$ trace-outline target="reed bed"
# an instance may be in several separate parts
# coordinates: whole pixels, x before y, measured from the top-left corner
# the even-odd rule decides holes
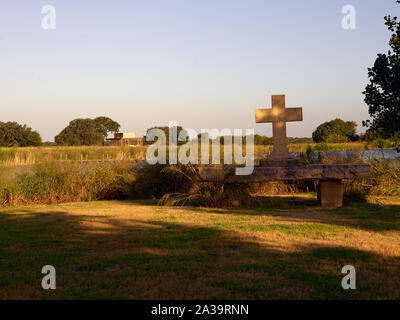
[[[0,165],[13,166],[29,166],[42,163],[46,163],[54,161],[110,161],[115,160],[119,161],[126,160],[144,160],[146,153],[146,147],[130,147],[126,146],[116,147],[91,146],[89,147],[43,147],[11,148],[0,148]]]
[[[146,154],[147,146],[137,146],[133,147],[125,146],[90,146],[74,147],[58,146],[44,147],[32,147],[20,148],[16,147],[10,148],[0,148],[0,165],[11,166],[27,166],[54,161],[113,161],[136,160],[145,160]],[[306,152],[307,148],[311,147],[313,151],[331,151],[354,150],[364,150],[372,147],[361,143],[318,144],[298,143],[300,144],[288,144],[289,152],[294,153]],[[273,146],[255,145],[254,152],[256,156],[263,156],[271,152]],[[221,156],[223,156],[223,146],[221,146]],[[243,145],[243,153],[245,153],[245,146]]]
[[[228,184],[223,180],[216,183],[200,183],[196,178],[194,166],[147,165],[142,161],[145,157],[146,147],[44,147],[42,148],[18,148],[0,149],[0,206],[28,204],[119,199],[162,199],[160,204],[187,204],[205,206],[230,207],[235,206],[249,206],[254,204],[252,199],[268,195],[308,193],[316,192],[316,181],[304,182],[272,182],[248,185],[244,184]],[[374,172],[371,178],[346,182],[346,198],[352,200],[361,200],[369,196],[400,196],[400,159],[382,159],[368,160]],[[302,156],[306,163],[347,163],[363,161],[356,153],[349,153],[349,157],[321,157],[320,153],[313,151],[315,146],[308,145]]]
[[[135,171],[130,162],[120,162],[116,163],[106,162],[47,162],[49,163],[27,166],[15,167],[15,171],[4,167],[0,169],[0,204],[3,206],[10,206],[26,204],[69,202],[120,199],[131,197],[132,189],[135,178]]]

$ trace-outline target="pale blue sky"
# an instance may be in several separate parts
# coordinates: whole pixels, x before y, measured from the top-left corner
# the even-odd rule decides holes
[[[56,0],[0,0],[0,121],[16,121],[27,124],[41,133],[44,140],[50,140],[74,118],[106,115],[121,123],[123,131],[134,131],[141,136],[149,126],[168,125],[169,120],[177,120],[180,125],[198,130],[202,128],[255,128],[257,133],[271,135],[271,124],[255,124],[254,111],[257,107],[270,107],[271,94],[286,94],[287,107],[303,106],[304,122],[288,124],[288,136],[309,136],[318,124],[338,117],[359,122],[369,117],[362,93],[367,83],[367,68],[373,64],[377,53],[387,51],[389,35],[383,19],[386,14],[400,15],[400,6],[393,0],[285,0],[278,1],[168,0],[154,1]],[[57,13],[57,30],[47,32],[41,28],[41,7],[48,4],[55,6]],[[341,28],[342,7],[349,4],[355,6],[357,13],[357,30],[345,30]]]

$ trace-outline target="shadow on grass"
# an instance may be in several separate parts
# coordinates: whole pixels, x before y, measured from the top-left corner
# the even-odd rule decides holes
[[[267,208],[282,209],[295,207],[299,208],[299,207],[303,208],[308,207],[315,207],[319,206],[316,196],[303,196],[299,195],[277,196],[270,195],[272,196],[258,196],[254,197],[254,200],[257,205],[262,208]]]
[[[300,219],[305,222],[315,222],[350,227],[368,231],[393,231],[400,230],[400,205],[375,204],[364,201],[352,202],[341,208],[335,209],[325,209],[319,207],[316,197],[300,195],[294,195],[292,196],[260,196],[254,197],[254,202],[258,205],[247,208],[210,208],[190,207],[190,209],[198,212],[205,211],[211,213],[233,215],[257,215],[278,217],[282,217],[282,221],[294,222]],[[152,206],[157,205],[157,200],[149,200],[145,201],[129,201],[128,203]]]
[[[59,210],[42,212],[26,209],[5,210],[0,216],[0,299],[94,299],[111,298],[134,299],[380,299],[395,299],[400,297],[400,258],[386,257],[345,247],[305,245],[296,252],[286,252],[276,245],[261,245],[232,232],[227,232],[214,228],[167,222],[154,219],[116,219],[101,215],[74,215]],[[349,263],[357,268],[357,291],[346,291],[341,288],[341,268]],[[41,267],[48,264],[55,265],[57,272],[57,289],[53,291],[43,291],[40,286],[42,276]]]
[[[241,215],[281,217],[281,221],[292,222],[311,222],[328,224],[340,226],[347,226],[358,229],[368,231],[395,231],[400,230],[400,205],[373,204],[365,202],[356,202],[338,209],[325,209],[317,206],[317,200],[312,198],[291,196],[284,197],[278,196],[267,196],[258,198],[260,206],[256,207],[244,208],[217,209],[211,208],[190,208],[195,211],[205,211],[209,213],[231,215]]]

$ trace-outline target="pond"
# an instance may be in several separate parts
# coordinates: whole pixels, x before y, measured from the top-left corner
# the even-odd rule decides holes
[[[332,151],[320,152],[322,157],[326,156],[331,157],[341,157],[345,158],[352,157],[356,157],[359,155],[363,158],[367,160],[376,158],[377,159],[383,159],[381,158],[390,159],[400,159],[400,153],[395,150],[390,150],[387,149],[383,150],[375,150],[353,151]],[[300,156],[300,153],[295,153],[292,155]]]

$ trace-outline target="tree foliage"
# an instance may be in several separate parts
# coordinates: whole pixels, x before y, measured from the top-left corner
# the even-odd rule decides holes
[[[100,117],[95,119],[76,119],[70,122],[68,126],[59,133],[55,138],[55,142],[59,145],[66,145],[75,146],[88,145],[86,146],[95,145],[99,145],[103,144],[105,137],[111,132],[117,132],[121,126],[118,123],[109,118],[105,117]]]
[[[40,135],[37,131],[34,131],[29,127],[25,125],[21,125],[16,122],[0,122],[0,146],[8,147],[15,146],[25,147],[28,146],[40,146],[42,143],[42,139]]]
[[[314,131],[312,135],[313,141],[317,143],[326,142],[336,143],[343,142],[356,141],[358,137],[356,134],[356,129],[357,125],[355,122],[351,121],[346,122],[340,119],[336,119],[331,121],[323,123]]]
[[[106,137],[110,134],[108,133],[114,133],[118,132],[120,128],[120,124],[117,122],[107,117],[103,117],[105,116],[101,117],[98,117],[95,119],[94,120],[96,124],[97,129],[103,134],[104,138],[108,138]]]
[[[147,129],[146,134],[147,135],[150,130],[154,129],[158,129],[162,130],[165,134],[166,138],[166,142],[168,146],[169,142],[169,136],[170,130],[175,130],[175,127],[170,128],[166,126],[164,127],[156,127],[158,126]],[[177,126],[176,129],[177,135],[177,139],[181,133],[182,131],[182,135],[187,135],[187,131],[181,126]],[[177,141],[177,144],[180,145],[185,144],[189,139],[185,140],[187,141]],[[147,143],[151,144],[154,142],[148,141],[147,142]]]
[[[255,134],[254,137],[254,144],[257,145],[262,145],[266,146],[269,145],[273,145],[273,139],[272,137],[268,137],[257,134]]]
[[[379,132],[385,138],[389,138],[395,136],[399,136],[400,132],[400,23],[397,19],[397,17],[385,16],[385,24],[392,33],[389,43],[390,48],[387,54],[379,54],[375,62],[373,67],[368,69],[368,75],[370,82],[363,93],[365,96],[365,101],[369,108],[369,113],[372,119],[363,122],[363,125],[370,128],[374,132]],[[395,1],[400,4],[400,0]]]

